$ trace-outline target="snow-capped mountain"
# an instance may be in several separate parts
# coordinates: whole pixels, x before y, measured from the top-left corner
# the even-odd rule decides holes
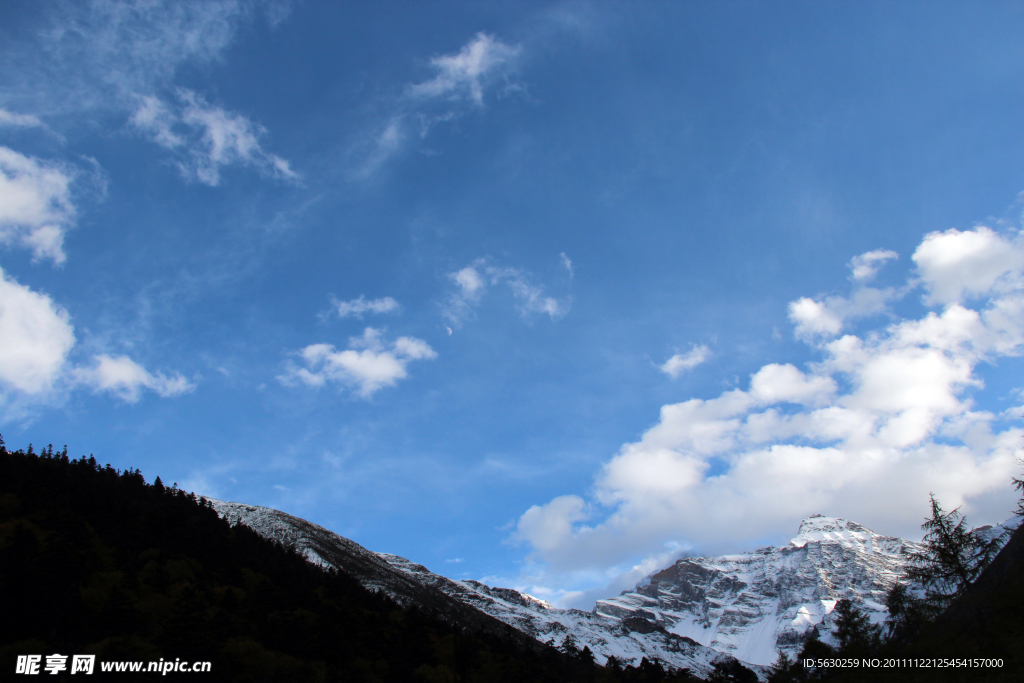
[[[672,667],[688,669],[698,676],[708,676],[717,664],[727,664],[735,660],[733,656],[704,646],[687,637],[676,635],[643,617],[611,617],[575,609],[557,609],[546,602],[512,589],[490,587],[476,581],[454,581],[399,556],[373,552],[322,527],[279,511],[252,505],[208,499],[219,514],[233,524],[241,522],[263,536],[294,548],[316,565],[336,568],[355,578],[367,588],[384,592],[401,604],[425,606],[462,623],[473,622],[479,627],[496,630],[491,622],[496,620],[535,640],[561,647],[570,642],[580,649],[588,646],[601,664],[611,655],[625,663],[637,664],[643,657],[655,658]],[[751,667],[763,677],[762,667]]]
[[[633,591],[597,603],[594,613],[613,618],[641,617],[665,628],[668,632],[683,636],[749,663],[767,665],[774,661],[779,647],[793,657],[816,628],[824,641],[830,641],[831,613],[838,599],[849,598],[879,624],[887,614],[884,604],[886,593],[903,573],[911,553],[920,550],[920,544],[875,533],[861,525],[838,518],[815,515],[804,519],[796,536],[786,546],[762,548],[748,553],[709,558],[686,558],[642,580]]]
[[[710,675],[716,664],[728,664],[735,657],[698,644],[690,638],[673,634],[644,618],[631,617],[621,618],[573,609],[557,609],[545,601],[512,589],[491,587],[473,580],[455,581],[431,572],[424,567],[394,555],[379,554],[384,559],[423,585],[432,586],[449,596],[491,615],[539,641],[562,647],[569,642],[578,648],[589,647],[598,662],[604,663],[610,655],[624,663],[637,664],[642,658],[657,659],[674,668],[685,668],[702,678]],[[758,667],[752,667],[756,673],[765,673]]]
[[[550,603],[512,589],[491,587],[477,581],[448,579],[400,556],[371,551],[324,528],[276,510],[244,504],[210,500],[220,515],[233,523],[242,522],[263,536],[293,547],[315,564],[340,569],[372,590],[383,591],[401,604],[422,606],[493,631],[498,621],[539,642],[589,648],[600,663],[613,655],[621,661],[636,664],[642,657],[655,658],[672,667],[689,669],[698,676],[708,676],[716,666],[737,659],[763,677],[780,647],[793,657],[815,631],[828,643],[832,626],[831,613],[838,599],[850,598],[878,624],[886,617],[885,595],[903,573],[911,553],[921,550],[920,544],[876,533],[852,521],[816,515],[804,519],[795,537],[786,545],[719,557],[682,559],[642,580],[633,590],[597,603],[593,611],[554,608]]]

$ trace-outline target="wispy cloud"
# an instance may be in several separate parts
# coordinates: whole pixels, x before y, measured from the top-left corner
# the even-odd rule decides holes
[[[507,75],[509,69],[521,51],[521,47],[508,45],[484,33],[479,33],[456,54],[436,56],[429,61],[435,73],[433,79],[408,86],[406,92],[408,97],[415,100],[432,100],[441,99],[467,101],[477,107],[484,107],[484,88]]]
[[[368,326],[361,337],[350,338],[348,348],[340,351],[330,344],[315,344],[307,346],[296,354],[301,364],[290,361],[286,364],[286,372],[277,378],[286,385],[303,384],[317,388],[331,382],[352,389],[361,397],[368,399],[380,389],[392,386],[408,376],[407,365],[414,360],[432,360],[438,355],[425,341],[411,337],[401,337],[390,343],[385,342],[382,331]]]
[[[523,513],[512,539],[530,546],[534,572],[553,589],[567,590],[585,576],[602,581],[638,558],[663,553],[665,542],[693,543],[710,552],[751,542],[795,525],[806,514],[823,510],[898,534],[914,534],[932,491],[950,508],[961,505],[980,520],[999,521],[1007,516],[1013,503],[1009,479],[1018,469],[1017,456],[1024,430],[1004,423],[1006,416],[975,410],[968,391],[982,385],[974,370],[977,364],[1024,353],[1024,240],[1019,232],[999,233],[983,227],[927,234],[913,255],[916,273],[909,281],[922,289],[925,302],[942,307],[919,318],[898,320],[865,334],[837,337],[843,316],[829,327],[817,319],[824,337],[806,337],[822,359],[802,369],[790,364],[769,363],[751,375],[746,388],[727,391],[716,397],[662,406],[658,421],[638,441],[625,444],[597,473],[593,496],[562,495]],[[808,298],[793,315],[796,326],[808,325]],[[836,309],[827,301],[817,312]]]
[[[234,38],[239,27],[251,21],[267,3],[232,0],[175,1],[147,0],[92,0],[88,2],[49,4],[48,26],[37,33],[37,43],[10,44],[5,52],[9,56],[14,50],[37,49],[32,62],[12,61],[20,67],[8,69],[8,97],[24,104],[20,108],[45,114],[73,112],[81,115],[90,110],[120,110],[133,105],[138,94],[156,92],[170,85],[180,67],[186,64],[204,65],[217,61]]]
[[[517,309],[524,318],[539,314],[547,315],[554,321],[566,315],[571,307],[571,298],[560,299],[546,295],[543,287],[532,283],[529,274],[521,269],[490,265],[488,259],[482,258],[447,276],[457,287],[442,304],[442,314],[454,325],[460,325],[473,313],[473,309],[479,305],[489,287],[504,286],[512,293]]]
[[[574,277],[573,263],[567,255],[563,252],[559,254],[563,265],[569,273],[570,278]]]
[[[431,57],[432,78],[419,83],[408,84],[380,122],[354,144],[350,152],[356,162],[355,177],[370,178],[412,141],[424,139],[437,124],[452,121],[471,111],[484,110],[488,90],[504,93],[521,88],[512,78],[522,47],[507,44],[488,34],[479,33],[457,53]]]
[[[45,127],[41,120],[34,116],[30,115],[12,113],[4,109],[0,109],[0,127],[21,127],[25,128],[40,127]]]
[[[0,126],[44,126],[39,118],[72,114],[77,120],[129,113],[129,126],[150,136],[156,143],[176,152],[176,164],[186,178],[210,185],[219,185],[221,169],[232,164],[250,167],[269,177],[293,181],[299,177],[284,158],[263,150],[262,139],[267,131],[246,117],[210,104],[194,91],[174,87],[173,82],[180,67],[187,65],[203,66],[219,60],[240,27],[264,11],[272,24],[287,14],[287,3],[256,0],[163,1],[159,0],[96,0],[81,3],[62,3],[48,6],[48,27],[35,33],[35,40],[12,42],[0,50],[0,65],[5,66],[5,89],[0,99]],[[170,102],[161,101],[154,93],[176,93]],[[26,113],[11,113],[11,106]]]
[[[397,301],[391,297],[385,297],[366,301],[365,296],[361,295],[356,299],[343,302],[337,300],[332,297],[333,310],[342,318],[351,316],[361,319],[365,313],[385,314],[398,311],[400,307]]]
[[[263,149],[259,140],[267,134],[264,128],[242,116],[206,102],[202,96],[190,90],[177,89],[177,103],[171,105],[152,96],[145,96],[129,121],[132,126],[166,149],[177,152],[177,166],[185,178],[213,186],[220,184],[220,171],[222,167],[234,164],[255,168],[266,176],[288,181],[295,181],[299,179],[286,160]]]
[[[849,265],[851,269],[854,280],[862,282],[868,281],[874,277],[881,265],[887,261],[897,259],[899,255],[895,252],[890,250],[875,250],[860,255],[853,258]]]
[[[710,349],[704,345],[694,345],[692,349],[684,354],[675,354],[667,360],[664,364],[660,366],[660,370],[674,379],[679,377],[683,373],[703,363],[711,357]]]

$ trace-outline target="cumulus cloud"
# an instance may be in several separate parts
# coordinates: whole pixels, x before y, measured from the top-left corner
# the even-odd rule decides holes
[[[213,186],[220,184],[220,168],[233,164],[252,167],[267,176],[290,181],[299,179],[286,160],[263,149],[259,140],[267,133],[263,127],[240,115],[207,103],[201,95],[186,89],[177,89],[177,103],[169,104],[151,96],[143,97],[130,120],[131,125],[165,148],[179,152],[177,164],[184,178]]]
[[[62,165],[23,155],[0,145],[0,243],[9,244],[15,243],[31,250],[36,261],[47,258],[58,264],[65,262],[63,247],[65,233],[74,223],[76,211],[71,199],[71,185],[74,175],[73,171]]]
[[[369,313],[380,314],[394,312],[399,309],[399,305],[397,301],[391,297],[386,297],[370,300],[366,300],[364,296],[360,295],[357,299],[342,302],[332,299],[333,308],[341,318],[352,316],[361,319],[364,314]]]
[[[523,317],[541,314],[548,315],[553,321],[562,317],[572,308],[570,298],[559,299],[546,295],[544,288],[531,282],[529,274],[518,268],[491,266],[486,258],[474,260],[470,265],[448,275],[458,288],[445,300],[442,309],[444,316],[455,325],[461,324],[481,302],[489,287],[505,286],[512,295],[517,309]]]
[[[407,366],[413,360],[431,360],[438,356],[425,341],[411,337],[401,337],[389,344],[384,341],[382,331],[368,326],[362,336],[351,338],[347,349],[340,351],[330,344],[311,344],[296,354],[302,365],[289,360],[284,374],[278,379],[288,385],[301,384],[318,387],[331,382],[350,388],[363,398],[368,398],[382,388],[393,386],[400,380],[408,376]]]
[[[874,250],[860,255],[853,258],[848,266],[851,268],[853,280],[862,282],[871,280],[876,274],[881,265],[890,260],[897,259],[898,255],[896,252],[888,250]]]
[[[1021,272],[1024,267],[1024,237],[1020,234],[999,235],[989,228],[981,226],[976,229],[962,232],[955,229],[928,234],[912,256],[926,289],[925,300],[929,305],[942,304],[985,296],[994,291],[998,292],[1019,291],[1023,286]]]
[[[0,385],[6,398],[13,396],[40,399],[59,389],[67,389],[76,385],[89,387],[97,391],[109,391],[129,402],[137,402],[142,388],[148,388],[163,397],[175,396],[193,390],[194,386],[178,373],[170,377],[160,373],[152,374],[126,356],[113,357],[106,355],[97,355],[91,368],[74,367],[68,358],[77,342],[68,313],[48,296],[34,291],[10,278],[0,270]]]
[[[901,298],[908,292],[909,288],[874,288],[866,285],[876,274],[879,268],[887,261],[898,258],[897,253],[887,250],[874,250],[855,257],[849,263],[855,287],[849,296],[830,296],[817,299],[803,297],[789,304],[789,319],[794,324],[796,337],[804,339],[823,339],[839,335],[847,322],[886,312],[890,303]]]
[[[710,349],[704,345],[694,345],[692,349],[684,354],[675,354],[667,360],[664,364],[660,366],[660,370],[674,379],[678,378],[681,374],[703,363],[709,359],[711,355]]]
[[[929,301],[946,304],[916,319],[894,320],[863,335],[839,335],[845,314],[833,303],[800,298],[789,311],[795,325],[824,332],[829,338],[812,346],[821,358],[801,369],[791,364],[768,363],[750,376],[747,385],[708,399],[695,399],[663,406],[658,420],[638,441],[626,444],[600,468],[591,497],[562,496],[524,512],[511,539],[530,546],[534,574],[542,575],[550,586],[564,588],[584,575],[606,580],[636,560],[665,553],[665,543],[692,544],[702,551],[721,552],[795,530],[801,517],[819,511],[847,517],[892,534],[915,535],[932,491],[950,508],[960,505],[976,522],[1003,520],[1013,505],[1010,478],[1015,473],[1023,430],[1006,422],[1008,416],[975,409],[970,392],[984,387],[976,372],[977,364],[1024,353],[1024,295],[1018,286],[1024,276],[1024,261],[1018,261],[1019,235],[978,229],[928,234],[915,253],[919,279]],[[960,300],[968,297],[976,303],[972,308]]]
[[[855,288],[850,296],[828,296],[819,300],[803,297],[789,304],[789,319],[795,326],[794,330],[796,337],[808,339],[835,337],[843,330],[847,322],[887,312],[889,304],[905,295],[906,289],[887,288],[881,289],[864,286]]]
[[[162,397],[174,397],[193,391],[196,387],[178,372],[169,377],[161,373],[152,373],[125,355],[113,357],[105,354],[95,356],[93,367],[75,369],[73,374],[77,382],[91,388],[97,392],[107,391],[130,403],[136,403],[140,398],[142,389],[147,388]]]
[[[50,390],[62,374],[68,354],[75,343],[74,329],[70,322],[68,313],[50,298],[18,283],[0,270],[0,381],[8,391],[12,389],[25,394],[42,394]]]

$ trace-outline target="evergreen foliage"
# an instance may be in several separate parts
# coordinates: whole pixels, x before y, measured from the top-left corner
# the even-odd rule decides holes
[[[880,646],[881,627],[872,624],[867,614],[862,612],[850,599],[840,599],[834,609],[837,616],[833,633],[838,643],[837,652],[841,657],[865,657],[877,652]]]
[[[925,550],[913,556],[907,575],[910,581],[919,585],[924,589],[926,601],[940,611],[948,606],[954,597],[975,580],[988,565],[1005,542],[1006,534],[995,535],[990,539],[984,539],[976,532],[967,528],[967,519],[959,513],[959,507],[946,513],[932,493],[930,499],[932,515],[921,527],[927,532],[924,538]]]

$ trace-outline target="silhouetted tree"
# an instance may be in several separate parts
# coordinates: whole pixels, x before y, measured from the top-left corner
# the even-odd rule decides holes
[[[924,589],[924,599],[939,612],[950,604],[955,596],[976,579],[995,556],[1005,542],[1008,532],[992,534],[987,539],[976,531],[967,529],[967,519],[960,514],[959,507],[946,513],[934,495],[930,497],[932,515],[921,527],[927,532],[924,538],[925,550],[912,556],[906,577]]]

